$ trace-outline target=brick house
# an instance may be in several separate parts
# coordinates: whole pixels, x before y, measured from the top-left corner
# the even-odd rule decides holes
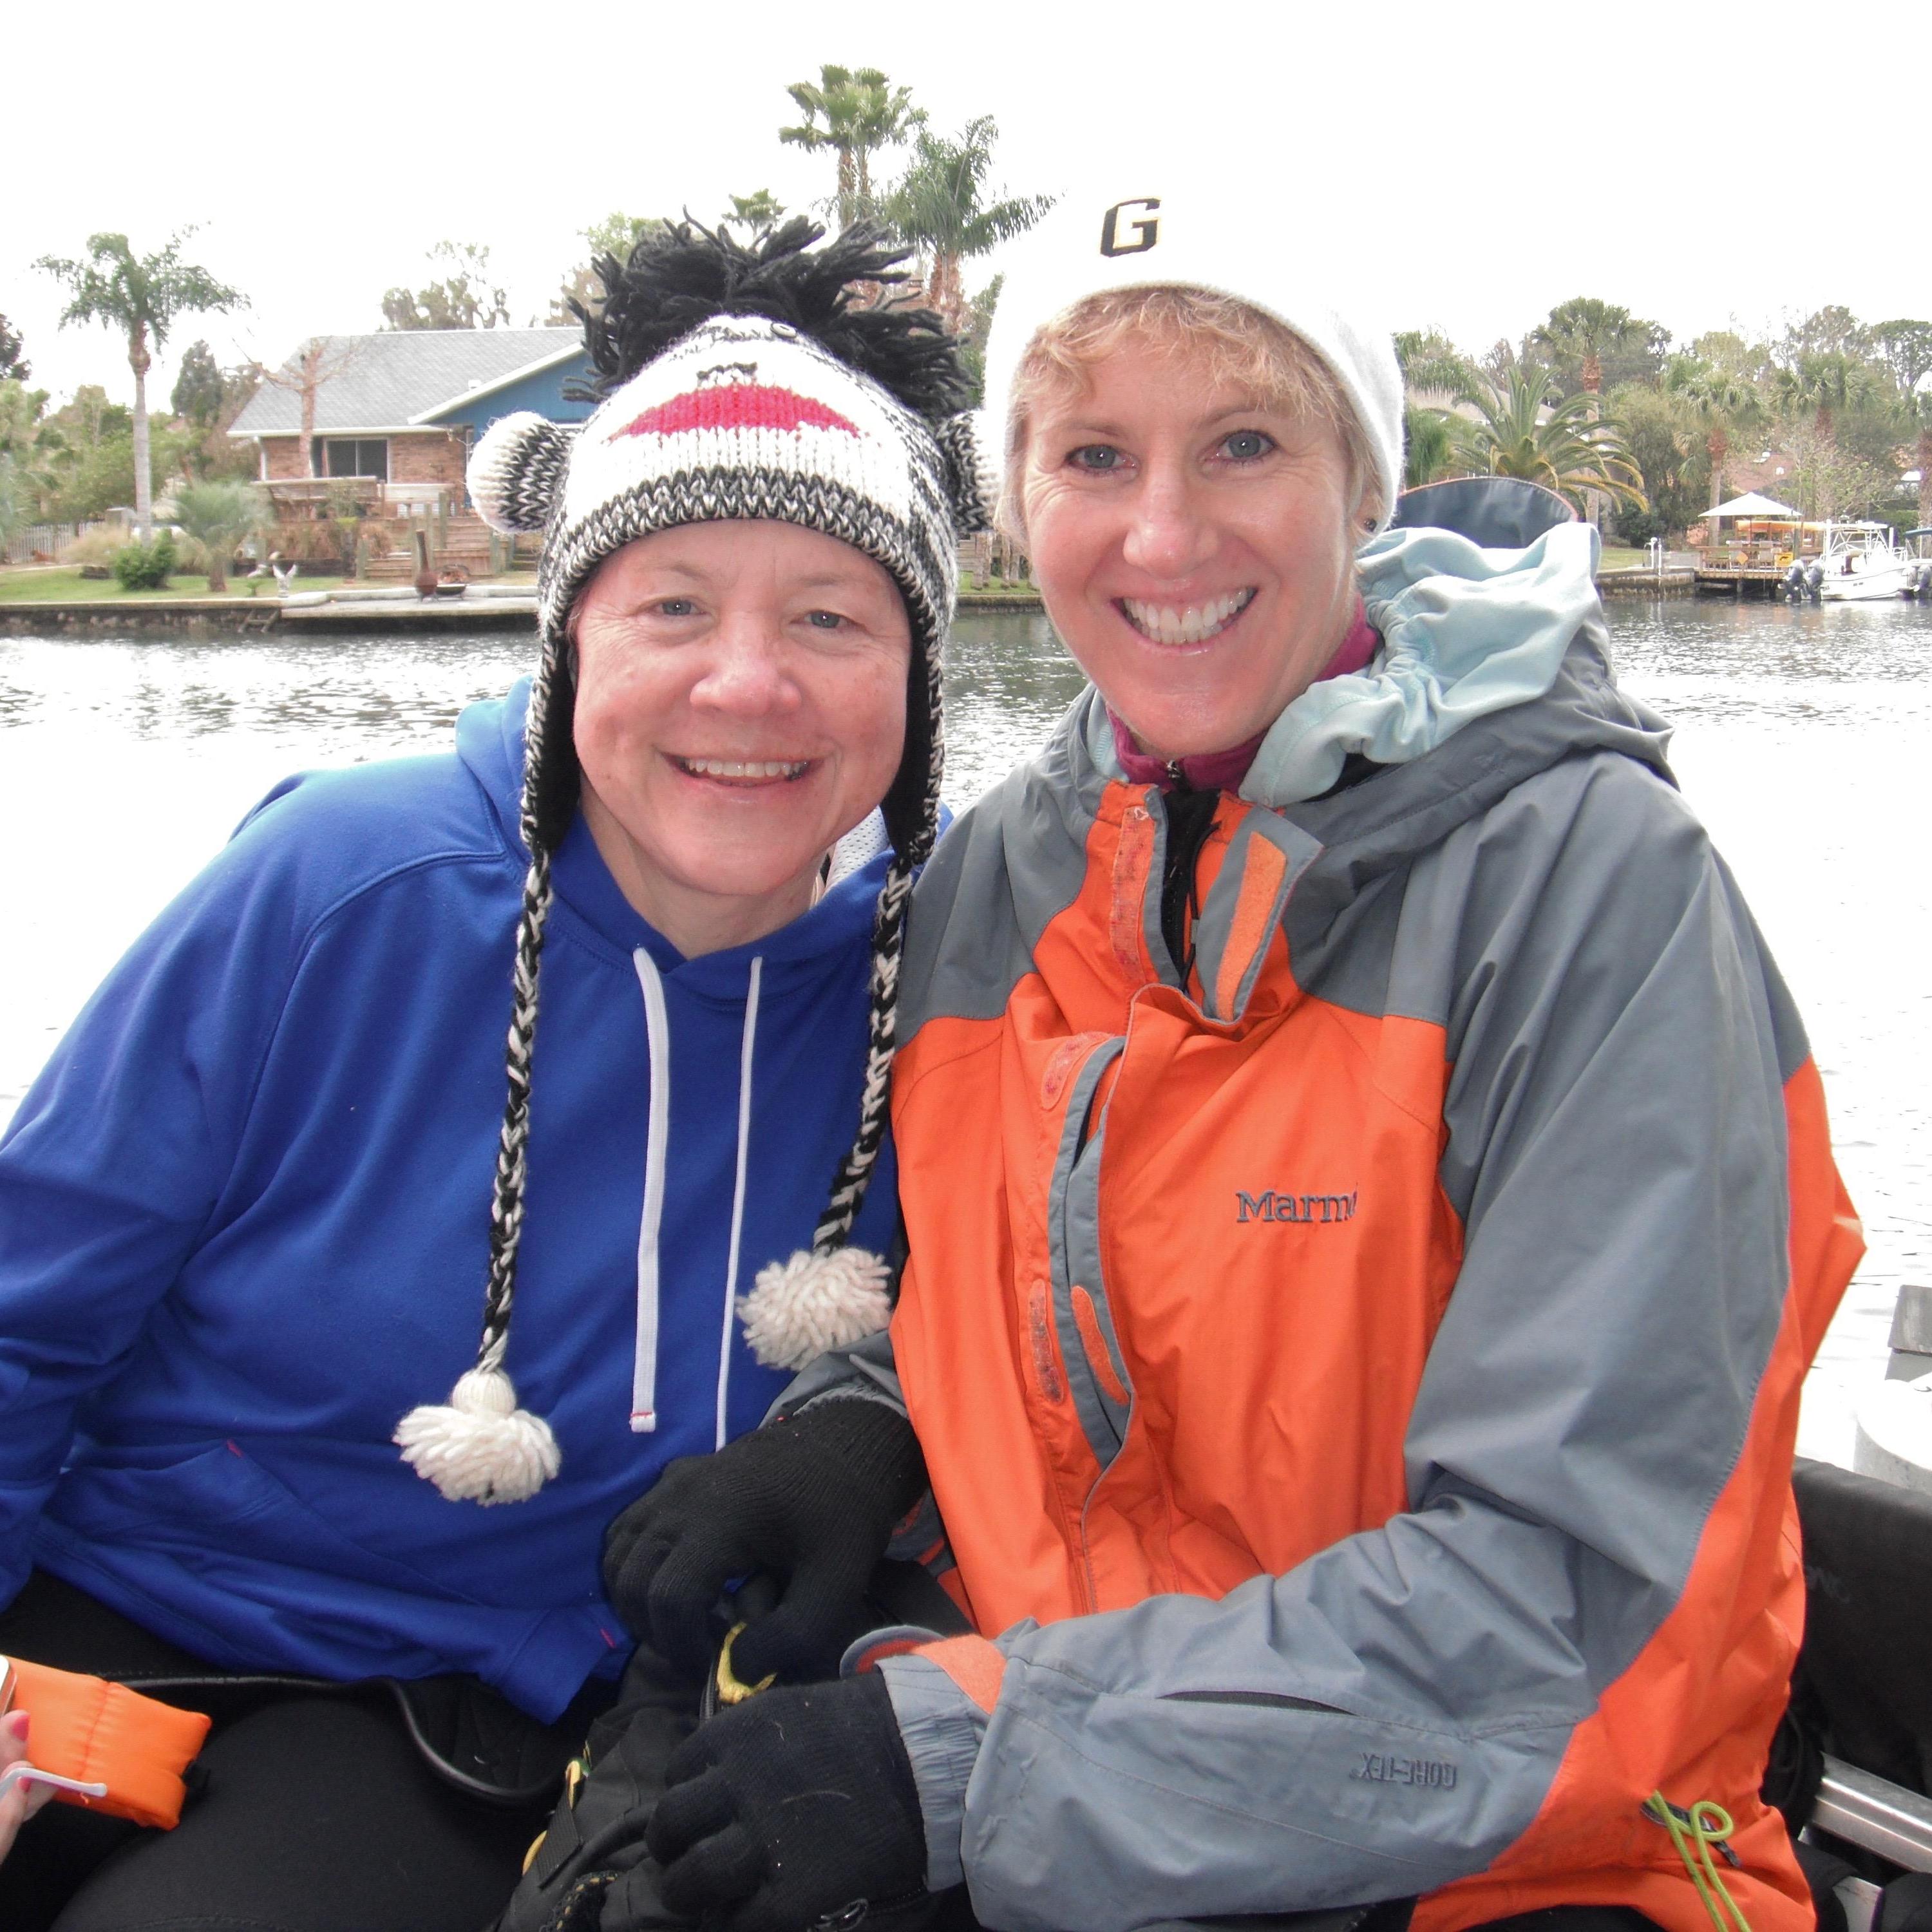
[[[412,528],[431,527],[438,553],[464,558],[488,554],[488,536],[469,506],[464,478],[470,447],[493,422],[516,410],[530,410],[561,423],[586,420],[592,405],[565,398],[565,384],[590,372],[576,328],[404,331],[327,338],[323,362],[337,370],[316,387],[312,468],[301,448],[302,397],[295,391],[264,383],[245,406],[228,434],[256,446],[259,474],[285,521],[339,514],[345,506],[367,523],[376,554],[407,550]]]

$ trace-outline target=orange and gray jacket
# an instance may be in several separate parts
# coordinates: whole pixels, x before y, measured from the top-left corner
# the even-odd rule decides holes
[[[1437,530],[1393,532],[1364,553],[1363,592],[1384,648],[1367,671],[1318,685],[1282,716],[1202,850],[1186,983],[1162,935],[1165,798],[1121,778],[1104,711],[1090,691],[1046,748],[956,824],[919,884],[905,966],[894,1112],[910,1256],[891,1331],[806,1372],[791,1404],[824,1392],[902,1400],[920,1434],[972,1636],[937,1642],[883,1663],[920,1789],[934,1885],[968,1880],[981,1922],[1022,1932],[1087,1932],[1419,1894],[1418,1932],[1438,1932],[1560,1901],[1628,1904],[1675,1932],[1702,1932],[1703,1908],[1648,1798],[1719,1801],[1735,1820],[1726,1876],[1756,1932],[1804,1932],[1812,1914],[1781,1821],[1756,1796],[1802,1628],[1802,1582],[1788,1479],[1802,1376],[1861,1250],[1801,1026],[1730,876],[1669,779],[1660,722],[1615,688],[1592,580],[1592,535],[1571,525],[1504,554]]]

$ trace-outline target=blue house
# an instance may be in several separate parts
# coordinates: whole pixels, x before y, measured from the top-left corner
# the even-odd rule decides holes
[[[314,338],[291,356],[282,381],[265,382],[243,410],[229,434],[256,445],[260,478],[278,500],[292,509],[308,499],[352,494],[368,514],[452,514],[467,507],[463,481],[470,449],[493,422],[514,411],[529,409],[563,424],[585,421],[593,406],[566,398],[566,386],[590,371],[576,328],[393,332]],[[301,439],[304,386],[314,398],[314,434],[306,453]],[[318,490],[319,481],[351,483],[351,491]]]

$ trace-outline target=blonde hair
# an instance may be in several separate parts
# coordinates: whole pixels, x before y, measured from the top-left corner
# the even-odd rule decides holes
[[[1353,513],[1372,524],[1381,514],[1376,460],[1359,416],[1328,364],[1300,338],[1272,316],[1233,296],[1187,286],[1154,285],[1106,291],[1088,296],[1044,325],[1034,336],[1016,370],[1005,434],[1006,458],[995,520],[1004,535],[1024,545],[1020,488],[1031,416],[1041,402],[1085,390],[1093,368],[1130,340],[1205,362],[1212,380],[1247,392],[1258,406],[1320,422],[1334,430],[1342,445]]]

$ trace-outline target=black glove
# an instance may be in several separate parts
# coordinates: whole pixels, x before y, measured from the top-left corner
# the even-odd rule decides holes
[[[664,1768],[666,1790],[646,1831],[646,1845],[661,1867],[661,1897],[670,1910],[700,1920],[710,1932],[806,1932],[821,1922],[914,1924],[927,1917],[934,1903],[924,1886],[926,1856],[924,1826],[915,1784],[884,1678],[871,1672],[818,1684],[775,1688],[722,1712],[680,1745]]]
[[[784,1586],[778,1607],[750,1624],[733,1648],[732,1667],[740,1681],[754,1684],[770,1674],[794,1679],[832,1675],[846,1645],[876,1622],[862,1609],[867,1581],[898,1523],[918,1501],[927,1484],[923,1458],[910,1423],[893,1408],[867,1398],[824,1400],[793,1418],[756,1430],[712,1454],[680,1459],[614,1523],[604,1550],[603,1574],[609,1598],[632,1630],[665,1657],[696,1672],[706,1670],[716,1640],[707,1620],[728,1582],[756,1570],[776,1574]]]

